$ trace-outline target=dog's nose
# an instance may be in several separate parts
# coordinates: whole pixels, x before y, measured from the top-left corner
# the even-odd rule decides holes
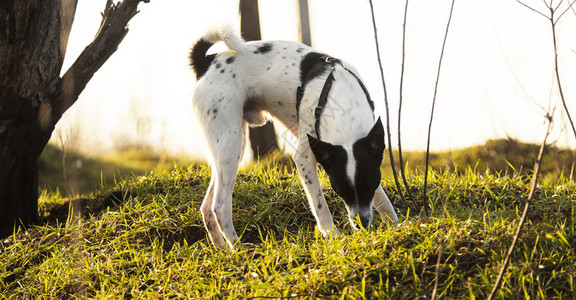
[[[359,217],[360,219],[361,225],[363,228],[367,228],[369,227],[371,222],[370,223],[370,218],[368,216],[364,216],[360,215]]]
[[[368,229],[371,223],[372,219],[371,207],[364,209],[359,209],[356,207],[351,206],[347,206],[349,220],[351,225],[354,229],[359,230],[363,228]]]
[[[356,214],[355,218],[353,220],[351,217],[350,221],[354,229],[359,230],[363,228],[367,230],[371,223],[371,217],[368,215]]]

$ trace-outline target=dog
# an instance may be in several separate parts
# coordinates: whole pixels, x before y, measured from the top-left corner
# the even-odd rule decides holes
[[[198,80],[193,95],[193,106],[207,141],[212,175],[201,209],[205,227],[213,244],[218,247],[234,249],[241,245],[232,222],[232,195],[245,143],[245,132],[248,126],[262,126],[271,116],[285,125],[298,140],[293,158],[311,210],[317,222],[318,230],[325,236],[336,235],[340,232],[335,226],[318,178],[317,162],[323,167],[329,177],[332,188],[344,201],[352,228],[368,227],[372,220],[374,206],[384,220],[395,223],[398,219],[390,201],[380,184],[381,177],[380,168],[385,147],[383,126],[380,118],[376,119],[374,113],[374,105],[367,90],[354,67],[342,60],[337,59],[297,42],[287,41],[263,41],[245,42],[231,27],[222,27],[208,32],[195,43],[190,52],[190,64]],[[229,49],[220,53],[207,55],[209,48],[222,40]]]

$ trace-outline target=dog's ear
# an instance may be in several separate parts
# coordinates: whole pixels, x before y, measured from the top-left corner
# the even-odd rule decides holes
[[[362,144],[366,149],[376,157],[381,159],[383,155],[384,149],[385,151],[384,130],[383,125],[380,116],[367,135],[367,136],[358,141],[358,143]]]
[[[326,142],[324,142],[307,134],[308,139],[310,147],[316,159],[325,169],[329,167],[330,163],[338,154],[338,147]]]

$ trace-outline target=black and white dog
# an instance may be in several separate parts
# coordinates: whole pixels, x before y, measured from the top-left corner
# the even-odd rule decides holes
[[[384,130],[380,119],[375,120],[373,104],[365,87],[354,68],[345,62],[315,51],[306,45],[289,41],[268,41],[246,42],[230,28],[225,27],[209,32],[196,42],[190,53],[191,64],[198,80],[194,93],[194,107],[208,143],[211,161],[212,177],[201,208],[205,226],[213,243],[219,247],[234,247],[238,240],[232,221],[232,195],[245,142],[245,131],[248,126],[259,126],[264,124],[269,114],[282,123],[298,138],[298,144],[293,157],[312,212],[316,219],[319,230],[323,235],[339,234],[325,200],[317,174],[317,161],[322,165],[329,177],[332,187],[345,202],[351,224],[356,229],[359,224],[365,228],[371,223],[373,206],[378,211],[384,220],[396,222],[397,216],[391,203],[380,184],[381,177],[380,168],[384,147]],[[206,55],[209,48],[218,41],[223,41],[229,50],[216,54]]]

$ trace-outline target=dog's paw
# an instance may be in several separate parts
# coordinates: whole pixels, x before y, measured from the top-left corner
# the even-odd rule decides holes
[[[341,234],[340,233],[338,229],[333,225],[330,227],[320,227],[319,225],[318,229],[325,239],[326,238],[333,236],[337,236]]]

